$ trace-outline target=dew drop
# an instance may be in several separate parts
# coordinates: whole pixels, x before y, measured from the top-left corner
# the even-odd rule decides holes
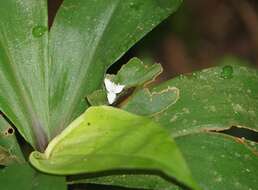
[[[35,26],[32,30],[32,32],[33,36],[38,38],[39,37],[43,36],[46,31],[47,31],[47,27],[43,26]]]
[[[225,79],[229,79],[233,77],[233,67],[229,65],[225,66],[224,66],[221,73],[221,77]]]
[[[130,2],[132,3],[129,4],[130,8],[131,8],[137,11],[140,10],[141,3]]]

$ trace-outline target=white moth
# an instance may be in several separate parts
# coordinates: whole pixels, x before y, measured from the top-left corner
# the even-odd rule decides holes
[[[121,93],[125,86],[125,85],[116,84],[110,80],[106,78],[105,77],[104,82],[107,92],[107,97],[109,104],[113,104],[115,102],[117,95],[117,94]]]

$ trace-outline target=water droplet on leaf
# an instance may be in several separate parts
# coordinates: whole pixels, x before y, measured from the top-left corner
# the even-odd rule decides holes
[[[137,11],[140,9],[141,3],[130,2],[132,3],[129,4],[130,8],[131,8]]]
[[[225,79],[229,79],[233,77],[233,71],[234,73],[233,68],[233,67],[229,65],[225,66],[224,66],[221,73],[221,77]]]
[[[43,26],[36,26],[32,29],[32,33],[34,37],[39,37],[43,36],[46,31],[47,31],[47,27]]]

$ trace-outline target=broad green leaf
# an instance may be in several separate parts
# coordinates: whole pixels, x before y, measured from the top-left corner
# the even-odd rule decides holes
[[[49,136],[48,121],[48,68],[48,59],[47,52],[48,42],[47,25],[47,4],[46,0],[41,0],[37,1],[33,0],[27,0],[25,1],[17,0],[0,1],[0,109],[14,124],[22,135],[32,146],[37,147],[42,150],[46,144]]]
[[[172,136],[176,137],[185,133],[191,133],[195,131],[216,130],[226,129],[232,126],[239,126],[258,129],[258,119],[257,115],[258,111],[258,71],[244,66],[234,65],[227,65],[204,70],[203,71],[183,76],[183,75],[171,80],[151,89],[151,91],[161,91],[173,87],[178,89],[179,93],[178,100],[167,109],[152,117],[163,126],[167,127],[171,132]],[[138,91],[124,107],[128,111],[134,112],[141,114],[138,110],[142,92]],[[229,68],[233,70],[229,78],[225,78],[225,69]]]
[[[229,136],[220,134],[212,133],[207,133],[199,133],[186,135],[176,138],[176,141],[178,144],[188,162],[188,164],[192,171],[194,176],[199,183],[202,188],[206,190],[226,190],[230,189],[239,190],[253,190],[257,189],[258,185],[257,177],[258,175],[258,155],[248,148],[246,143],[241,143],[234,138]]]
[[[25,161],[23,157],[22,153],[19,146],[14,133],[15,133],[14,129],[10,126],[8,122],[0,115],[0,165],[8,165],[11,163],[16,162],[21,163]]]
[[[102,106],[98,107],[91,107],[82,115],[73,122],[58,136],[51,141],[44,153],[34,151],[30,156],[30,162],[38,169],[47,173],[68,175],[75,174],[90,173],[111,170],[136,169],[160,171],[166,175],[179,181],[194,189],[198,189],[189,172],[181,154],[173,140],[167,133],[167,132],[158,125],[150,120],[112,107]]]
[[[65,190],[66,188],[65,177],[48,175],[44,174],[38,172],[34,169],[28,164],[13,164],[13,165],[6,167],[5,168],[0,170],[0,188],[4,190],[15,190],[19,189],[24,190],[35,190],[33,189],[42,190]]]
[[[176,10],[180,4],[181,0],[119,0],[65,0],[57,15],[50,33],[50,84],[50,104],[51,118],[52,136],[58,133],[83,112],[88,106],[84,98],[95,90],[100,89],[104,76],[105,72],[109,66],[122,56],[125,52],[158,24]]]
[[[247,189],[254,189],[258,184],[256,179],[258,169],[257,165],[258,147],[257,143],[224,135],[219,135],[208,131],[223,130],[235,126],[246,128],[250,130],[257,131],[258,93],[258,74],[257,70],[241,66],[241,61],[230,58],[223,60],[223,64],[230,64],[205,70],[188,75],[183,75],[148,90],[153,91],[161,91],[173,87],[179,89],[179,97],[177,101],[169,107],[161,112],[153,115],[152,106],[146,106],[144,111],[140,110],[141,105],[140,103],[143,99],[142,94],[144,90],[140,90],[134,94],[132,98],[123,105],[126,110],[136,113],[149,116],[171,131],[171,134],[179,145],[195,177],[204,189],[234,189],[238,190]],[[117,177],[115,177],[112,185],[120,185],[129,186],[134,184],[125,183]],[[87,183],[93,182],[97,179],[88,179]],[[148,175],[143,178],[148,184]],[[138,187],[145,187],[145,184],[138,184]],[[111,176],[107,177],[110,181],[114,178]],[[160,189],[165,188],[161,184]],[[229,65],[236,62],[237,64]],[[206,167],[199,167],[204,165]],[[150,178],[150,184],[152,179]]]
[[[120,84],[125,86],[125,88],[129,88],[143,85],[147,83],[148,82],[155,80],[156,77],[162,72],[162,68],[160,64],[155,64],[149,65],[151,64],[145,64],[140,60],[137,58],[132,58],[127,64],[123,65],[116,75],[107,75],[107,76],[110,80],[116,84]]]
[[[243,139],[235,138],[225,135],[217,135],[216,131],[227,129],[233,126],[244,128],[255,131],[258,129],[258,74],[257,70],[243,66],[236,61],[231,59],[226,59],[223,63],[228,65],[208,69],[188,75],[182,75],[149,90],[152,91],[161,91],[171,87],[179,89],[179,97],[176,102],[162,112],[153,115],[151,105],[149,108],[149,116],[171,131],[171,134],[179,145],[195,177],[201,185],[203,189],[213,190],[222,189],[234,189],[238,190],[247,189],[255,189],[258,185],[257,176],[258,172],[257,159],[257,143],[253,142],[248,142]],[[142,89],[134,94],[132,98],[124,105],[125,110],[144,115],[148,115],[146,111],[143,113],[139,108],[139,103],[142,98]],[[232,62],[237,64],[230,65]]]

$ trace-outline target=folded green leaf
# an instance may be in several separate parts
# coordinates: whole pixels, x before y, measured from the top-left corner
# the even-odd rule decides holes
[[[72,174],[89,173],[117,169],[139,169],[161,171],[166,175],[177,180],[194,189],[199,189],[193,180],[180,152],[173,140],[160,126],[148,119],[115,108],[104,106],[99,107],[91,107],[82,115],[78,118],[58,136],[52,140],[44,153],[34,152],[30,155],[30,162],[38,169],[48,173],[69,175]]]
[[[52,136],[54,136],[67,126],[88,107],[84,98],[95,90],[100,88],[102,84],[105,72],[109,66],[119,58],[132,46],[146,34],[178,8],[182,0],[101,0],[65,0],[57,15],[50,33],[50,85],[50,103]]]
[[[5,113],[8,117],[15,125],[21,134],[33,147],[37,147],[42,150],[46,144],[49,138],[48,117],[48,62],[48,37],[47,4],[46,0],[37,1],[33,0],[20,1],[19,0],[0,1],[0,110]]]

